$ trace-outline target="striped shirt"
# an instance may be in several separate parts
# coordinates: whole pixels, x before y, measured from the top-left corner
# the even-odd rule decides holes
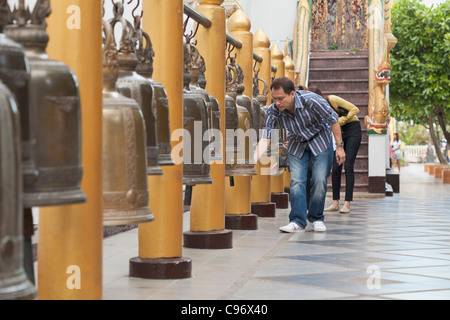
[[[308,91],[299,90],[295,92],[295,105],[294,112],[295,116],[292,116],[287,110],[281,111],[273,104],[268,107],[266,114],[262,137],[270,139],[278,124],[280,128],[285,128],[288,133],[287,138],[289,139],[288,152],[291,154],[301,158],[308,145],[314,157],[318,155],[330,146],[332,137],[331,126],[338,121],[338,116],[331,108],[324,98],[312,92]]]

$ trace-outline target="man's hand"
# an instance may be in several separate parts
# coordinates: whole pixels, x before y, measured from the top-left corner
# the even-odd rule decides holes
[[[342,146],[338,146],[336,149],[335,153],[336,155],[336,160],[338,165],[342,165],[345,162],[346,156],[344,149]]]
[[[259,141],[254,153],[254,162],[255,164],[260,160],[262,156],[265,152],[270,144],[271,140],[272,139],[263,138]]]

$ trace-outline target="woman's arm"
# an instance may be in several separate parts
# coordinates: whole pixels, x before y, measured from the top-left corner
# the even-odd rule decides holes
[[[352,118],[359,113],[359,108],[358,108],[353,104],[346,100],[334,95],[332,95],[328,97],[330,104],[332,104],[336,111],[337,110],[339,106],[340,107],[348,111],[348,114],[345,116],[340,116],[339,119],[339,124],[342,126],[346,124]]]

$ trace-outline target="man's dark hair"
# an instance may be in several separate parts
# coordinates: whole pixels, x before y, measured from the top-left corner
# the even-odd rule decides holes
[[[290,94],[293,91],[295,91],[295,86],[293,82],[289,78],[285,77],[281,77],[273,80],[273,81],[270,88],[271,90],[273,89],[277,90],[281,88],[283,88],[283,89],[286,94]]]

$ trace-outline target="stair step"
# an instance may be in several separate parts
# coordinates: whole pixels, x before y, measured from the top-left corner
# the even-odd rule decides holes
[[[354,78],[359,79],[368,78],[369,74],[369,71],[367,67],[352,67],[348,68],[337,67],[333,68],[310,68],[309,81],[328,79],[332,79],[336,80],[341,79],[352,79]]]
[[[314,86],[318,87],[322,91],[330,91],[328,92],[337,91],[344,91],[355,90],[360,91],[367,90],[368,86],[368,80],[362,79],[356,79],[352,80],[344,79],[339,80],[334,79],[330,80],[309,80],[309,86]]]
[[[360,91],[355,91],[357,90],[351,91],[322,91],[322,92],[325,96],[333,94],[338,96],[356,105],[356,104],[360,104],[365,103],[366,105],[368,104],[369,94],[367,88],[366,90]]]
[[[311,54],[310,61],[310,68],[319,68],[332,67],[338,64],[342,67],[363,67],[367,68],[368,64],[368,56],[355,55],[351,56],[319,56],[315,54]]]

